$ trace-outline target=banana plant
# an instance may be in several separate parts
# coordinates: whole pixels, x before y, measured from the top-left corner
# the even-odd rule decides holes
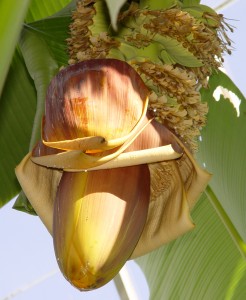
[[[227,32],[233,30],[223,17],[198,1],[69,1],[54,1],[55,5],[34,1],[21,8],[25,21],[23,27],[16,20],[16,31],[7,53],[14,53],[1,98],[1,195],[1,205],[7,203],[15,194],[20,194],[13,208],[38,215],[53,237],[56,257],[62,273],[73,285],[81,290],[99,288],[113,278],[128,259],[136,258],[146,275],[150,286],[152,299],[239,299],[244,294],[245,262],[246,245],[243,173],[245,164],[244,151],[245,139],[239,134],[245,126],[244,116],[245,98],[228,77],[218,69],[223,63],[223,52],[230,52],[231,42]],[[225,87],[241,98],[240,115],[236,115],[234,108],[226,99],[214,101],[214,92],[220,86]],[[214,173],[210,185],[205,188],[212,175],[208,172]],[[206,166],[208,171],[201,167],[197,161]],[[17,32],[21,32],[16,46]],[[16,173],[20,186],[16,180],[14,169]],[[225,174],[229,167],[231,173]]]

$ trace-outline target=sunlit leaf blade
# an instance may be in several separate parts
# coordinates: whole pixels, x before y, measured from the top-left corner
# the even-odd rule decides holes
[[[68,27],[70,17],[63,18],[62,15],[71,12],[71,4],[68,9],[64,8],[62,12],[54,19],[49,19],[38,21],[27,26],[23,31],[21,39],[21,50],[24,56],[27,69],[23,64],[23,58],[15,60],[2,96],[1,103],[1,135],[0,139],[1,153],[5,154],[8,151],[7,156],[1,155],[0,160],[4,162],[0,165],[1,183],[0,181],[1,188],[0,197],[2,205],[11,199],[20,189],[14,174],[14,168],[28,151],[28,149],[36,106],[36,98],[38,95],[38,102],[32,137],[31,146],[35,143],[36,139],[40,138],[40,128],[42,113],[43,113],[46,88],[50,80],[58,69],[58,65],[60,66],[67,62],[67,55],[65,49],[65,41],[68,30],[63,30]],[[17,127],[19,128],[12,131],[16,133],[14,143],[18,142],[18,147],[14,147],[11,139],[8,138],[9,131]],[[19,209],[22,201],[25,209],[25,202],[23,197],[17,202]],[[26,116],[18,112],[18,108],[26,112]],[[39,13],[47,14],[47,7]],[[34,80],[36,92],[33,83],[28,72]],[[11,120],[15,115],[17,116],[13,122]],[[24,124],[28,123],[28,129],[26,129]],[[31,85],[31,92],[27,89]],[[8,155],[15,158],[8,159]],[[14,153],[10,152],[11,146]],[[23,133],[19,133],[22,127]],[[23,150],[15,151],[20,148]],[[20,107],[20,98],[22,102]]]
[[[210,186],[207,186],[205,193],[216,212],[219,218],[220,218],[231,237],[238,249],[244,259],[246,259],[246,244],[242,239],[234,225],[229,217],[223,207],[214,193]]]
[[[246,161],[245,157],[246,141],[246,104],[245,99],[238,89],[228,77],[221,72],[210,77],[208,90],[202,90],[202,98],[207,101],[209,105],[209,109],[207,125],[202,132],[199,155],[198,155],[200,162],[206,165],[206,167],[213,175],[212,179],[210,184],[221,204],[244,241],[246,241],[246,212],[245,189],[245,179]],[[222,96],[218,102],[213,99],[213,93],[215,88],[220,85],[236,93],[241,100],[239,111],[240,115],[238,117],[236,111],[232,104]]]
[[[210,76],[209,83],[209,90],[204,89],[200,90],[202,91],[202,95],[206,96],[211,95],[212,97],[214,90],[218,87],[222,87],[235,94],[237,97],[245,102],[246,101],[245,97],[239,89],[230,78],[227,74],[219,70],[215,72]],[[228,100],[228,97],[224,97],[227,98]]]
[[[60,10],[70,2],[70,0],[58,0],[54,1],[46,0],[41,1],[39,0],[31,0],[31,2],[25,20],[27,23],[31,22],[48,17]]]
[[[0,67],[0,96],[1,94],[4,83],[12,57],[21,30],[21,26],[25,16],[29,4],[29,0],[18,1],[14,0],[1,0],[0,3],[0,53],[1,60]]]
[[[40,134],[41,120],[44,109],[44,104],[46,92],[46,89],[51,79],[59,68],[57,64],[51,55],[48,47],[44,40],[34,33],[25,29],[24,29],[21,37],[20,46],[24,59],[27,68],[30,75],[34,80],[33,84],[36,88],[34,96],[35,104],[34,109],[36,109],[36,112],[32,114],[31,118],[33,127],[31,137],[29,133],[28,140],[29,140],[28,145],[25,151],[19,159],[14,161],[14,164],[12,169],[14,175],[14,168],[20,161],[27,152],[28,148],[32,148],[33,146],[40,137],[41,133]],[[14,205],[14,208],[23,211],[33,214],[34,212],[31,207],[24,194],[19,197]],[[30,116],[27,108],[25,112],[28,118]],[[25,98],[24,94],[20,99]]]
[[[52,56],[56,61],[59,66],[60,67],[67,64],[68,58],[66,39],[69,35],[69,25],[71,21],[71,13],[76,7],[76,1],[70,1],[68,5],[63,8],[50,17],[32,22],[27,24],[25,24],[25,28],[30,31],[34,33],[38,38],[43,39],[46,43],[48,47],[47,48]],[[63,3],[68,2],[67,0],[61,0]],[[47,0],[45,6],[49,6]],[[47,11],[44,7],[44,13]]]
[[[68,55],[66,45],[66,39],[68,36],[69,29],[68,27],[71,20],[70,16],[56,16],[43,20],[37,21],[33,23],[27,24],[25,27],[39,38],[45,40],[46,43],[50,52],[57,63],[60,66],[66,65],[68,61]]]
[[[0,118],[1,122],[0,131],[0,193],[0,207],[6,203],[19,192],[20,188],[15,176],[14,168],[28,151],[32,128],[36,105],[36,91],[26,68],[22,57],[18,49],[15,53],[7,78],[0,103]]]
[[[41,121],[44,111],[44,106],[46,95],[46,90],[49,83],[51,79],[58,70],[58,66],[56,62],[51,54],[47,45],[45,41],[37,34],[27,29],[24,29],[21,36],[20,45],[21,50],[23,54],[26,65],[30,75],[33,79],[37,92],[37,106],[32,135],[31,143],[30,147],[32,148],[37,141],[41,135],[40,129],[41,125]]]
[[[214,299],[218,300],[227,299],[244,299],[246,292],[246,287],[245,283],[246,277],[246,263],[242,258],[238,250],[235,246],[223,224],[210,204],[207,198],[203,196],[196,206],[192,215],[194,221],[197,226],[194,230],[175,241],[137,260],[146,275],[150,288],[150,299],[200,299],[207,300]]]

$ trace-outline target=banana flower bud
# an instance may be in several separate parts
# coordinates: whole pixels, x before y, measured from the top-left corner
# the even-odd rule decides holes
[[[133,68],[125,62],[114,59],[94,59],[70,66],[59,72],[51,82],[47,92],[46,109],[42,126],[42,139],[16,168],[16,175],[26,195],[44,224],[53,236],[55,252],[60,269],[69,282],[82,291],[100,287],[113,278],[128,259],[145,254],[191,230],[194,226],[189,213],[191,208],[206,186],[211,175],[198,166],[190,153],[179,139],[168,128],[154,120],[147,111],[149,92],[141,78]]]

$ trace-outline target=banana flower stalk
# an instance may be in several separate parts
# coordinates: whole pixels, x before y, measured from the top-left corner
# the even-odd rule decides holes
[[[60,71],[51,82],[47,91],[45,116],[42,125],[42,139],[16,168],[16,175],[26,195],[37,213],[53,237],[55,252],[60,269],[69,282],[80,290],[88,290],[101,287],[113,278],[119,271],[127,260],[143,255],[178,237],[194,227],[189,211],[205,188],[210,177],[209,173],[199,167],[189,151],[176,135],[165,126],[157,122],[147,109],[148,105],[149,90],[135,70],[128,63],[115,59],[93,59],[72,65]]]

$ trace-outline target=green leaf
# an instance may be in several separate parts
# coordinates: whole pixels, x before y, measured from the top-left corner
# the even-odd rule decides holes
[[[194,230],[173,242],[149,254],[136,260],[143,270],[145,274],[150,287],[150,299],[174,299],[196,299],[209,300],[213,299],[220,300],[228,299],[243,300],[246,293],[246,287],[245,283],[246,277],[246,261],[241,257],[239,252],[221,221],[206,197],[204,195],[196,206],[192,214],[196,227]]]
[[[246,100],[245,97],[239,89],[227,75],[223,72],[219,70],[215,71],[211,77],[210,75],[209,84],[209,90],[204,89],[201,91],[205,93],[208,92],[211,97],[212,100],[213,98],[213,94],[215,90],[218,87],[222,87],[233,93],[242,101],[244,102],[242,104],[243,106]],[[205,97],[209,95],[207,93]]]
[[[246,178],[245,174],[246,166],[245,154],[246,144],[246,113],[246,102],[244,96],[227,76],[221,72],[212,75],[209,81],[209,90],[202,89],[202,98],[208,102],[209,107],[209,111],[207,119],[207,125],[202,132],[200,145],[199,146],[200,150],[198,156],[199,159],[213,175],[210,185],[233,224],[244,241],[246,241],[246,212],[245,189],[245,182]],[[239,109],[239,116],[230,101],[221,96],[220,101],[215,101],[213,94],[218,86],[222,86],[234,93],[242,100]]]
[[[28,23],[41,19],[45,18],[54,14],[60,10],[64,7],[69,3],[70,3],[70,0],[58,0],[54,1],[46,0],[39,1],[41,0],[31,0],[31,2],[25,19],[26,23]]]
[[[47,49],[55,60],[59,67],[66,65],[68,61],[69,57],[68,57],[66,40],[69,36],[69,26],[71,22],[71,15],[72,11],[76,9],[76,1],[73,0],[65,7],[52,16],[48,18],[36,21],[25,25],[25,29],[31,31],[38,38],[45,41]]]
[[[16,51],[12,61],[7,78],[0,101],[0,153],[0,207],[2,206],[10,200],[20,191],[20,187],[17,181],[14,170],[17,164],[18,164],[28,151],[32,128],[36,105],[36,91],[27,70],[22,56],[19,50]]]
[[[27,11],[29,3],[29,0],[15,1],[17,0],[1,0],[0,3],[0,53],[1,60],[0,67],[0,96],[2,91],[4,83],[11,61],[21,29],[21,26]]]
[[[160,0],[140,0],[140,8],[144,9],[145,8],[152,9],[150,10],[155,10],[164,9],[162,10],[168,9],[178,4],[178,0],[164,0],[166,1]]]
[[[0,164],[0,206],[4,205],[20,191],[20,187],[15,177],[14,168],[28,151],[29,144],[31,148],[40,137],[40,128],[41,120],[44,109],[44,103],[47,85],[60,66],[67,63],[68,57],[65,48],[65,40],[68,34],[66,29],[70,21],[71,10],[76,6],[72,3],[51,18],[45,19],[26,25],[21,37],[21,50],[25,59],[25,63],[22,56],[19,51],[17,55],[13,60],[13,64],[5,86],[1,101],[0,114],[1,119],[0,134],[0,145],[1,149]],[[23,195],[17,202],[16,208],[29,212],[30,210],[26,204],[26,200]],[[35,113],[37,97],[38,99],[36,115]],[[29,77],[28,70],[34,81]],[[33,131],[31,139],[31,131],[34,124]],[[46,11],[41,9],[42,14]],[[19,125],[24,123],[23,127]],[[14,119],[14,115],[18,116]],[[15,146],[17,142],[19,146]],[[35,114],[35,121],[33,121]],[[35,91],[34,83],[36,87]],[[11,151],[10,149],[16,149]]]
[[[123,5],[126,1],[127,0],[116,0],[118,1],[112,0],[105,0],[107,4],[109,12],[110,18],[111,18],[112,26],[114,30],[117,30],[117,18],[120,10]]]
[[[220,218],[231,237],[241,254],[244,259],[246,259],[246,245],[242,239],[234,225],[226,213],[210,186],[207,186],[205,192],[212,205],[216,212],[219,217]]]
[[[200,0],[183,0],[183,5],[186,6],[196,6],[200,4]]]
[[[151,299],[236,299],[244,299],[246,292],[245,282],[246,278],[246,251],[245,236],[246,232],[245,173],[246,162],[245,157],[246,139],[244,134],[246,123],[246,105],[244,96],[228,77],[224,73],[218,72],[210,77],[208,90],[202,89],[202,99],[208,101],[209,109],[207,126],[202,132],[199,156],[200,161],[214,174],[211,183],[212,188],[208,187],[206,193],[198,203],[192,214],[197,228],[188,234],[150,254],[139,259],[138,262],[145,272],[151,291]],[[235,109],[230,102],[222,97],[219,102],[214,101],[213,94],[216,89],[220,85],[235,93],[240,98],[241,102],[239,109],[240,114],[238,117]]]
[[[20,53],[18,54],[21,59],[13,61],[14,65],[10,74],[3,94],[0,113],[1,117],[1,122],[0,131],[1,135],[0,140],[1,153],[0,162],[0,174],[1,178],[0,187],[0,204],[1,206],[7,202],[21,190],[15,177],[14,168],[28,151],[29,145],[31,149],[40,136],[40,129],[41,119],[43,114],[46,89],[51,79],[58,70],[58,67],[66,63],[68,58],[65,48],[65,40],[67,36],[67,28],[70,21],[70,16],[63,17],[71,12],[71,5],[59,13],[53,18],[42,20],[26,25],[21,37],[20,45],[25,61],[25,63]],[[15,206],[21,209],[19,205],[23,205],[22,210],[26,210],[27,206],[21,197]],[[18,142],[19,146],[14,148],[19,150],[14,154],[9,149]],[[22,135],[20,124],[28,124],[28,130],[24,126]],[[13,113],[17,115],[18,124],[13,119]],[[10,131],[12,131],[13,138],[9,139]],[[28,84],[31,85],[31,92],[28,89]],[[23,93],[26,90],[33,95]],[[32,136],[30,131],[33,125]],[[19,99],[22,101],[20,106]],[[30,74],[34,81],[31,80]],[[25,72],[27,74],[21,75]],[[35,114],[35,121],[33,121]],[[33,101],[34,105],[30,102]],[[23,85],[24,89],[21,89]]]
[[[44,113],[45,101],[47,87],[52,78],[58,70],[58,65],[51,54],[47,45],[45,41],[38,35],[27,29],[23,29],[22,36],[20,42],[20,46],[28,71],[32,78],[33,78],[37,93],[37,105],[30,146],[30,149],[32,149],[35,143],[40,139],[41,135],[41,123],[42,117]]]
[[[35,211],[30,203],[23,192],[24,191],[21,191],[18,197],[13,206],[13,210],[14,209],[27,213],[28,213],[32,215],[37,215]]]
[[[37,38],[45,41],[48,50],[52,55],[58,66],[60,67],[67,64],[69,58],[68,55],[66,45],[66,38],[68,38],[69,26],[71,20],[71,16],[63,16],[58,15],[42,20],[32,23],[25,25],[25,29],[33,33]]]
[[[46,92],[48,84],[52,78],[58,70],[58,64],[54,59],[47,44],[43,38],[36,32],[29,29],[24,29],[21,38],[20,43],[20,47],[24,57],[25,63],[30,74],[33,79],[36,88],[37,94],[37,103],[36,112],[33,125],[31,140],[30,145],[31,150],[35,144],[41,137],[41,123],[42,117],[44,113]],[[24,194],[21,194],[18,198],[15,204],[13,208],[33,214],[35,213],[26,198]]]

